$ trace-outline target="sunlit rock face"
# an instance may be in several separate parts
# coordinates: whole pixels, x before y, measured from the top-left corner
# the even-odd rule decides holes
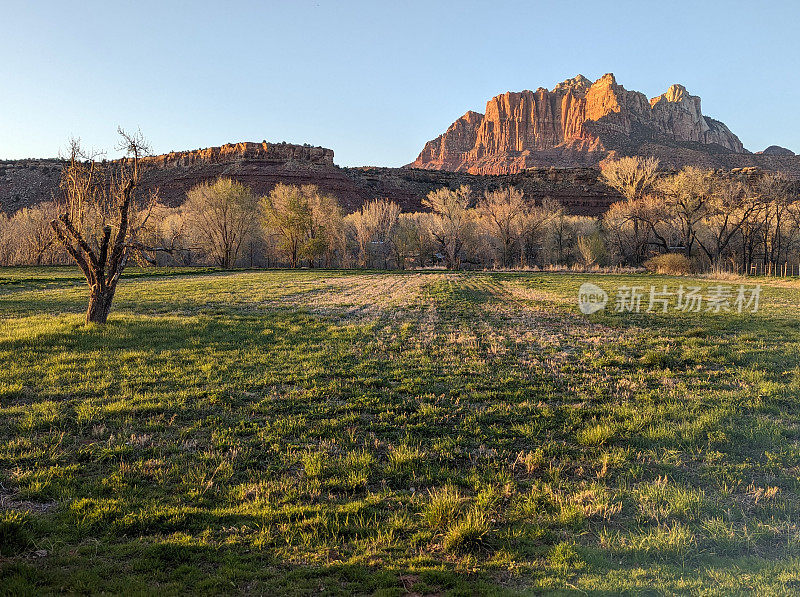
[[[612,152],[636,154],[642,145],[664,145],[672,150],[683,148],[694,151],[745,153],[742,143],[724,124],[702,114],[700,98],[689,94],[682,85],[673,85],[663,94],[650,100],[640,92],[627,90],[616,82],[614,75],[608,73],[593,83],[581,75],[558,84],[551,90],[540,88],[535,91],[508,92],[497,96],[487,102],[485,113],[469,112],[452,124],[444,134],[429,142],[410,167],[462,171],[478,174],[512,173],[534,166],[553,166],[570,167],[595,165]],[[692,162],[692,156],[684,156],[684,161]],[[664,157],[671,159],[667,150]]]

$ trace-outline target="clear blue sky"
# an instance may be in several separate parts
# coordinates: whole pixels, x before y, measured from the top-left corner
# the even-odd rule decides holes
[[[703,112],[726,123],[752,152],[776,143],[800,153],[800,35],[800,2],[648,2],[563,2],[312,1],[74,2],[0,0],[2,31],[0,38],[0,158],[51,157],[62,151],[71,135],[96,148],[114,148],[116,127],[141,128],[157,153],[246,140],[306,143],[333,148],[338,165],[402,165],[413,160],[423,145],[470,108],[482,112],[488,98],[506,91],[549,87],[580,72],[593,80],[612,71],[620,84],[653,97],[677,81],[703,99]]]

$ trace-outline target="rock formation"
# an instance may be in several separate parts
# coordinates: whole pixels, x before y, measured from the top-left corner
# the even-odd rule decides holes
[[[315,184],[323,191],[335,195],[348,213],[356,210],[367,201],[381,197],[396,201],[406,211],[423,211],[422,200],[430,191],[443,187],[456,188],[464,183],[472,187],[476,198],[485,191],[511,185],[520,187],[531,199],[540,200],[546,196],[558,199],[573,213],[598,214],[620,196],[600,181],[598,169],[533,169],[521,173],[485,176],[443,171],[372,167],[344,168],[333,165],[333,150],[302,145],[264,143],[240,143],[183,152],[173,152],[143,159],[144,170],[142,183],[145,190],[158,190],[160,202],[172,206],[180,205],[185,199],[187,191],[197,184],[225,175],[250,186],[258,194],[266,194],[279,182],[290,184]],[[12,213],[24,207],[57,197],[60,172],[64,164],[63,160],[0,160],[0,211]]]
[[[540,88],[535,91],[509,92],[496,96],[487,102],[485,113],[469,112],[452,124],[444,134],[426,144],[419,157],[407,167],[487,174],[513,173],[535,166],[575,167],[596,165],[610,155],[652,155],[659,158],[665,167],[681,167],[688,164],[726,168],[749,166],[772,167],[745,150],[740,140],[722,123],[702,114],[700,98],[689,94],[682,85],[673,85],[663,94],[648,100],[643,93],[627,90],[616,82],[613,74],[607,74],[593,83],[581,75],[558,84],[551,90]],[[787,157],[787,153],[766,151],[765,156]]]
[[[794,152],[786,148],[775,145],[772,145],[760,152],[757,152],[757,155],[780,156],[795,156]]]
[[[145,167],[167,168],[186,167],[190,166],[220,164],[252,160],[263,162],[305,164],[323,166],[333,166],[333,151],[327,148],[283,143],[270,143],[264,141],[260,143],[246,142],[227,144],[221,146],[187,151],[175,152],[143,158],[142,163]]]

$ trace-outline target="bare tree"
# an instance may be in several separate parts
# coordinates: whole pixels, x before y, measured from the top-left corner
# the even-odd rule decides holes
[[[601,165],[602,178],[606,184],[620,192],[628,201],[633,201],[642,197],[648,192],[655,182],[659,163],[656,158],[624,157],[617,160],[609,160]]]
[[[142,228],[137,239],[145,246],[158,248],[133,254],[149,265],[161,265],[171,263],[176,263],[180,265],[191,265],[193,253],[197,251],[203,251],[201,247],[192,246],[190,242],[191,236],[190,223],[183,208],[172,208],[162,205],[155,205],[147,222]],[[164,260],[160,254],[165,254],[168,258]]]
[[[431,192],[423,199],[422,204],[432,210],[435,215],[431,228],[432,234],[443,250],[448,269],[460,269],[462,258],[462,249],[472,233],[474,219],[469,206],[471,198],[471,190],[469,186],[463,185],[455,190],[441,188]]]
[[[484,192],[484,196],[478,204],[477,211],[482,227],[487,231],[489,236],[498,246],[501,258],[501,267],[508,267],[513,259],[512,253],[515,240],[519,237],[519,233],[528,210],[522,191],[509,187],[489,192]]]
[[[14,235],[14,240],[17,263],[41,265],[46,257],[52,257],[54,247],[57,243],[55,235],[50,222],[58,216],[57,206],[51,202],[45,202],[40,204],[19,210],[13,217],[9,223],[10,233]]]
[[[636,157],[624,157],[617,160],[609,160],[601,165],[602,177],[606,184],[620,192],[631,205],[644,198],[653,186],[657,178],[658,160],[653,158]],[[635,257],[637,264],[641,261],[646,242],[641,239],[639,219],[635,217],[631,220],[636,251]]]
[[[612,204],[603,216],[603,227],[616,262],[635,262],[635,256],[638,252],[636,248],[637,236],[634,232],[634,226],[635,216],[633,207],[628,201],[619,201]]]
[[[543,236],[548,225],[562,217],[565,210],[564,206],[558,201],[549,197],[544,197],[540,204],[529,206],[519,220],[519,226],[516,231],[519,247],[520,259],[519,263],[520,267],[526,267],[531,259],[535,259],[543,242]]]
[[[118,128],[121,139],[119,149],[125,152],[126,157],[108,166],[103,166],[82,151],[79,141],[72,140],[70,158],[62,172],[60,188],[62,195],[62,214],[50,223],[56,236],[81,269],[90,288],[90,294],[86,317],[87,323],[106,323],[119,279],[128,262],[131,251],[136,250],[135,235],[138,229],[130,220],[130,212],[140,180],[140,158],[149,150],[140,133],[130,134]],[[154,195],[149,198],[151,206],[155,200]]]
[[[362,266],[367,266],[370,260],[370,255],[377,255],[381,260],[383,268],[387,268],[387,260],[390,253],[394,230],[397,224],[401,209],[397,203],[384,199],[377,199],[364,204],[361,209],[347,216],[355,232],[355,237],[359,252],[359,262]]]
[[[675,219],[681,238],[680,242],[685,256],[690,259],[697,237],[697,227],[707,215],[712,194],[712,172],[688,165],[675,175],[663,178],[657,185],[666,200],[664,205],[666,209]]]
[[[789,209],[795,197],[791,190],[791,185],[787,177],[781,172],[764,173],[753,186],[756,194],[765,207],[762,213],[762,248],[765,262],[770,263],[776,268],[787,258],[787,250],[790,239],[786,225],[791,219]]]
[[[698,244],[712,265],[716,266],[721,262],[723,255],[731,250],[734,239],[738,237],[742,239],[739,265],[743,271],[748,271],[752,258],[752,250],[748,253],[747,248],[754,221],[759,219],[757,214],[765,206],[750,191],[749,186],[734,178],[727,177],[713,180],[713,185],[702,226],[697,235]]]

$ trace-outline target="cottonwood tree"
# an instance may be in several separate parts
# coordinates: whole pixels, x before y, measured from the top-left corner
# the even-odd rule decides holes
[[[664,206],[668,213],[674,218],[680,237],[680,241],[685,257],[691,258],[694,246],[697,239],[697,229],[707,214],[712,195],[712,172],[688,165],[676,174],[664,178],[658,182],[657,187],[661,192],[665,200]]]
[[[197,244],[222,268],[229,269],[235,266],[241,254],[243,248],[257,230],[258,214],[258,201],[250,188],[229,178],[220,178],[211,183],[202,183],[194,187],[187,193],[186,212]]]
[[[402,270],[407,262],[410,258],[418,267],[422,267],[431,262],[436,251],[436,245],[432,232],[432,221],[435,217],[434,214],[421,212],[400,213],[392,238],[392,249],[395,261]]]
[[[597,264],[603,259],[605,252],[605,246],[600,231],[596,229],[590,234],[581,235],[577,237],[576,247],[581,260],[584,266],[589,267]]]
[[[401,269],[405,269],[406,264],[409,259],[418,259],[422,248],[422,236],[420,228],[420,224],[417,217],[420,214],[406,213],[401,213],[398,218],[397,223],[392,234],[391,247],[394,260],[397,266]]]
[[[477,205],[477,212],[481,226],[488,234],[489,238],[496,244],[500,254],[502,267],[508,267],[513,259],[512,253],[515,241],[518,237],[528,210],[522,191],[509,187],[491,192],[487,191]]]
[[[696,237],[698,244],[712,265],[719,266],[724,254],[730,254],[736,238],[742,239],[742,249],[739,264],[743,271],[748,271],[752,260],[753,243],[749,243],[751,251],[747,251],[748,241],[751,237],[753,219],[757,220],[759,211],[763,208],[763,204],[755,198],[746,184],[739,180],[729,177],[713,180],[713,189],[709,199],[704,219]]]
[[[348,216],[348,220],[353,227],[359,252],[359,264],[363,267],[368,266],[370,254],[377,254],[382,261],[383,268],[387,268],[387,259],[391,251],[391,243],[401,210],[397,203],[384,199],[378,199],[365,203],[359,210]]]
[[[642,197],[647,193],[656,181],[659,162],[656,158],[645,158],[638,156],[624,157],[617,160],[609,160],[601,164],[601,174],[605,183],[618,191],[629,201],[633,201]]]
[[[604,182],[622,194],[630,205],[633,216],[631,220],[636,260],[637,264],[641,261],[646,243],[642,240],[640,232],[640,221],[635,215],[635,203],[644,197],[652,188],[657,178],[657,172],[659,163],[656,158],[632,157],[624,157],[617,160],[609,160],[601,164],[601,175]]]
[[[191,265],[194,251],[202,251],[201,247],[194,247],[191,242],[192,232],[189,221],[183,208],[172,208],[162,205],[157,205],[152,210],[152,214],[147,225],[143,227],[139,235],[139,240],[145,245],[151,247],[160,247],[159,251],[169,256],[172,263],[177,263],[184,266]],[[160,265],[171,261],[163,261],[158,253],[153,254],[145,252],[140,255],[143,261],[150,265]]]
[[[131,222],[131,212],[141,178],[140,160],[149,150],[140,133],[132,135],[118,128],[122,140],[117,148],[125,152],[126,157],[110,164],[102,164],[82,151],[79,141],[71,141],[70,159],[62,171],[60,184],[62,213],[50,222],[57,238],[81,269],[90,288],[89,303],[86,314],[87,323],[106,323],[119,280],[132,252],[145,249],[135,241],[141,223]],[[151,193],[148,205],[153,205],[156,197]]]
[[[321,192],[316,185],[308,185],[298,186],[279,183],[261,201],[264,227],[278,236],[278,247],[287,257],[292,268],[298,267],[301,257],[307,258],[311,267],[319,259],[325,258],[325,264],[329,265],[336,254],[344,252],[345,244],[343,218],[340,205],[335,197]]]
[[[548,226],[562,217],[565,211],[564,206],[558,201],[549,197],[544,197],[540,204],[532,205],[527,208],[520,220],[520,225],[517,231],[517,241],[520,255],[519,266],[526,267],[530,259],[535,259],[539,248],[542,244],[542,238]]]
[[[54,202],[45,202],[38,205],[24,208],[15,214],[9,223],[9,233],[14,235],[16,248],[16,263],[40,265],[48,254],[53,252],[54,246],[57,242],[53,229],[50,222],[58,216],[58,208]]]
[[[762,240],[762,247],[765,263],[771,263],[776,269],[788,256],[788,247],[796,230],[788,230],[786,224],[791,221],[790,206],[796,198],[791,191],[791,186],[786,176],[779,172],[763,174],[753,185],[755,193],[764,206],[761,216]]]
[[[619,201],[612,204],[603,216],[602,221],[603,229],[609,242],[612,254],[617,262],[626,263],[635,261],[636,248],[636,238],[634,232],[634,225],[635,215],[631,205],[626,201]]]
[[[340,254],[344,252],[346,241],[344,233],[343,217],[342,210],[336,198],[332,195],[322,193],[316,185],[303,185],[300,190],[307,202],[309,214],[307,236],[300,250],[302,255],[309,259],[309,264],[312,268],[317,260],[324,260],[324,266],[330,266],[336,254]]]
[[[296,186],[279,183],[272,190],[269,195],[261,199],[265,227],[277,233],[279,240],[279,247],[286,254],[293,269],[297,267],[303,243],[311,221],[310,207],[300,188]]]
[[[10,220],[6,214],[0,211],[0,264],[6,265],[10,263],[14,252],[11,238],[11,231]]]
[[[474,227],[474,218],[469,206],[471,199],[471,190],[469,186],[463,185],[455,190],[441,188],[431,192],[423,199],[422,204],[434,211],[434,217],[432,221],[431,232],[443,251],[446,263],[447,269],[460,269],[462,258],[462,249],[472,234]]]

